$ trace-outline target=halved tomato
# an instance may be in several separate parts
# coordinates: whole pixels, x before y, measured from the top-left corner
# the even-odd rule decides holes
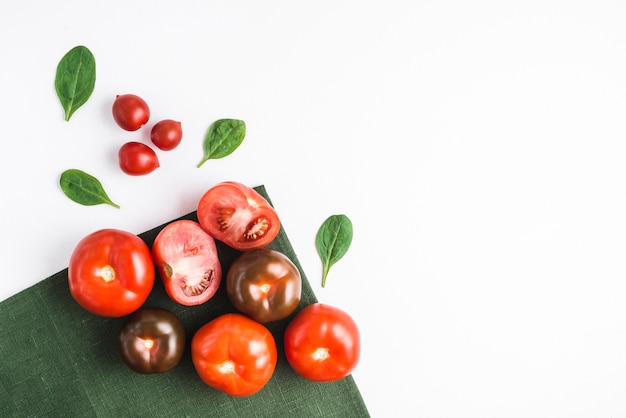
[[[169,224],[162,229],[155,239],[152,249],[153,258],[166,290],[171,299],[181,304],[189,306],[198,305],[208,301],[218,290],[222,275],[222,271],[214,239],[202,229],[197,222],[190,220],[178,220]]]
[[[280,222],[276,212],[263,196],[252,188],[237,182],[221,182],[210,188],[200,199],[197,212],[199,222],[203,229],[216,239],[235,249],[242,251],[264,247],[274,240],[280,229]]]

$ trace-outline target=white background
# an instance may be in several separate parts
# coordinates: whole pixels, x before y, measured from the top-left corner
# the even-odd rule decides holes
[[[74,246],[84,235],[107,226],[139,233],[193,210],[202,192],[222,180],[237,180],[252,186],[264,183],[319,299],[350,312],[362,331],[362,359],[354,375],[372,416],[474,417],[626,417],[626,27],[626,3],[621,0],[431,1],[142,1],[23,1],[3,1],[0,7],[0,111],[2,139],[0,166],[2,190],[0,299],[5,299],[66,267]],[[152,123],[167,117],[182,120],[185,138],[177,150],[159,153],[161,168],[145,177],[128,177],[117,168],[116,151],[126,140],[148,141],[148,130],[128,134],[114,124],[109,110],[116,94],[137,93],[151,105]],[[53,86],[56,64],[69,49],[80,44],[88,46],[97,59],[97,88],[88,102],[66,123]],[[314,245],[314,235],[325,217],[343,212],[353,220],[355,236],[348,254],[331,270],[326,289],[320,287],[321,266]],[[234,155],[196,167],[202,156],[202,140],[210,122],[225,116],[246,120],[247,137]],[[58,187],[59,174],[67,168],[80,168],[98,177],[121,210],[107,206],[83,207],[67,199]]]

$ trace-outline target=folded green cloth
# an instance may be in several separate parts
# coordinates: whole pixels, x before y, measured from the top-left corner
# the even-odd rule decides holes
[[[351,375],[337,382],[322,383],[307,381],[296,374],[287,363],[283,349],[284,328],[292,317],[267,325],[277,341],[279,356],[278,363],[271,381],[259,392],[248,397],[234,398],[203,384],[192,365],[188,343],[185,355],[177,367],[167,373],[158,375],[144,375],[133,372],[120,359],[116,347],[116,337],[126,318],[104,318],[88,313],[75,302],[68,291],[67,268],[0,303],[0,417],[169,417],[368,417],[368,411]],[[200,306],[188,307],[174,303],[166,294],[159,278],[145,306],[165,307],[175,313],[185,325],[189,342],[195,331],[207,322],[223,313],[236,311],[229,302],[224,285],[210,301]],[[299,309],[317,300],[283,228],[270,247],[287,255],[301,271],[303,280],[302,297]],[[217,242],[225,273],[230,264],[240,253]],[[140,235],[150,247],[164,224]],[[255,189],[270,201],[264,185]],[[179,218],[197,220],[196,212]]]

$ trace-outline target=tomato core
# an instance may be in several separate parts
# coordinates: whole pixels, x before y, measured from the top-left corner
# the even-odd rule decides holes
[[[111,266],[107,265],[107,266],[103,267],[100,272],[100,277],[107,283],[112,281],[115,280],[115,271]]]
[[[234,374],[235,372],[235,364],[231,361],[227,361],[218,366],[220,373],[225,374]]]
[[[312,356],[313,359],[317,361],[322,361],[328,359],[330,356],[328,348],[322,347],[318,347],[314,352]]]
[[[144,344],[147,349],[151,349],[154,345],[154,341],[149,339],[145,339],[147,340],[144,340]]]

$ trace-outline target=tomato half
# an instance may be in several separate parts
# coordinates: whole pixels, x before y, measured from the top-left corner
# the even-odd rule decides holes
[[[171,299],[181,304],[189,306],[202,304],[208,300],[217,292],[222,276],[222,271],[214,239],[204,231],[197,222],[190,220],[177,220],[164,227],[156,237],[152,248],[153,258],[166,290]]]
[[[360,336],[358,328],[354,320],[344,311],[326,304],[314,303],[303,308],[288,325],[284,333],[285,351],[287,359],[294,370],[303,377],[310,380],[325,382],[338,380],[345,377],[351,373],[357,365],[360,357]]]
[[[171,311],[160,308],[141,308],[130,316],[118,335],[118,350],[121,357],[130,369],[138,373],[147,374],[155,374],[164,373],[174,368],[180,361],[183,355],[186,339],[186,334],[182,323]]]
[[[261,248],[245,252],[233,262],[227,274],[227,295],[235,308],[259,322],[265,323],[285,318],[295,311],[300,301],[302,284],[300,272],[291,260],[280,252],[266,248]]]
[[[149,295],[153,287],[155,275],[154,265],[150,249],[142,239],[132,233],[115,229],[102,229],[86,236],[78,243],[71,256],[68,269],[68,279],[71,295],[84,309],[98,315],[110,317],[118,317],[130,314],[140,308]]]
[[[263,247],[269,244],[278,234],[280,227],[280,221],[275,211],[263,196],[250,187],[237,182],[224,182],[211,187],[200,199],[197,212],[200,224],[211,236],[231,247],[243,251]]]
[[[274,338],[270,331],[261,324],[241,314],[229,313],[221,316],[202,326],[193,336],[191,346],[192,361],[199,376],[207,385],[233,396],[246,396],[251,395],[261,390],[273,375],[277,361],[277,350]]]

